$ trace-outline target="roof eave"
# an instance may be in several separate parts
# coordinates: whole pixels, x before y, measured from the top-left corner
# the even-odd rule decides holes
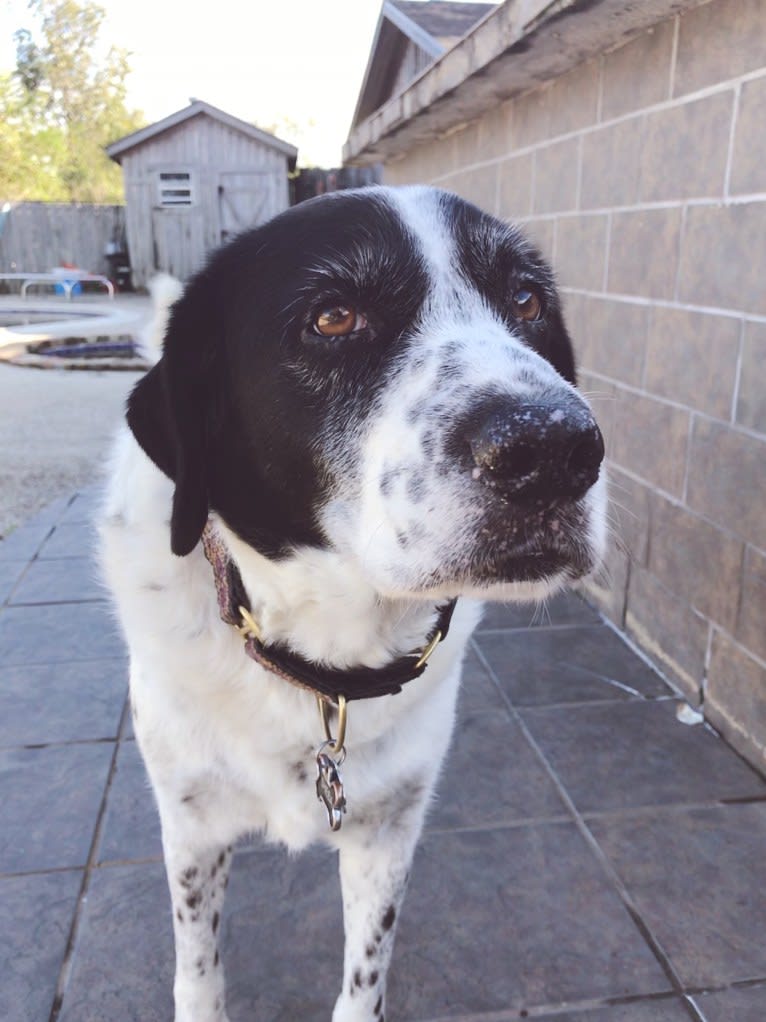
[[[410,85],[367,118],[352,131],[343,149],[344,164],[365,166],[398,157],[417,144],[443,136],[485,112],[490,104],[494,105],[562,75],[589,58],[617,46],[639,32],[680,11],[698,5],[706,0],[647,0],[634,4],[625,4],[623,0],[509,0],[488,14],[459,42],[425,70]]]

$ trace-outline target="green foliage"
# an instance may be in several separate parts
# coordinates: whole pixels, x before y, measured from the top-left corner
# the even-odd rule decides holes
[[[36,19],[36,31],[24,27],[15,33],[17,65],[15,73],[0,77],[0,148],[5,155],[0,165],[0,199],[34,199],[52,201],[117,202],[123,199],[121,170],[105,155],[103,146],[143,125],[143,117],[127,108],[125,83],[129,70],[127,52],[113,46],[104,53],[98,40],[105,14],[103,9],[91,0],[31,0],[29,7]]]

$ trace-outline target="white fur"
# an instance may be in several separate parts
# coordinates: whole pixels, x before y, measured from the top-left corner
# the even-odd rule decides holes
[[[322,839],[340,850],[346,936],[343,986],[333,1016],[334,1022],[373,1022],[382,1012],[395,925],[385,926],[391,908],[398,914],[413,851],[452,730],[461,661],[481,606],[470,599],[459,600],[447,640],[438,646],[423,677],[396,696],[351,703],[344,774],[349,809],[340,832],[332,835],[314,790],[314,754],[323,736],[314,697],[274,676],[246,657],[239,634],[220,620],[211,570],[200,546],[184,559],[171,555],[168,523],[173,487],[124,428],[117,445],[101,528],[103,570],[116,597],[131,656],[130,686],[135,732],[159,803],[176,938],[176,1022],[224,1022],[223,969],[218,962],[217,928],[232,845],[243,833],[258,832],[295,850]],[[330,544],[326,550],[300,549],[276,564],[256,552],[217,519],[215,524],[237,565],[267,642],[285,641],[306,657],[343,667],[360,663],[375,667],[420,646],[434,621],[436,600],[456,587],[421,592],[418,581],[438,567],[444,551],[470,546],[477,513],[456,472],[437,477],[423,458],[419,435],[438,421],[440,402],[458,406],[490,380],[516,394],[560,379],[551,367],[510,332],[451,270],[450,234],[419,191],[412,189],[395,198],[432,268],[433,286],[420,330],[421,368],[395,375],[355,453],[358,470],[326,506],[321,524]],[[558,588],[562,578],[474,591],[473,596],[541,599]],[[596,560],[603,546],[604,484],[600,481],[590,493],[589,542]],[[419,473],[429,480],[428,515],[420,516],[402,488]],[[450,383],[435,386],[448,345],[462,370]],[[381,474],[401,465],[403,482],[388,499],[381,498]],[[175,289],[165,280],[161,286],[157,345]],[[403,552],[396,533],[411,533],[419,520],[420,533]],[[407,424],[409,409],[421,409],[420,422]]]

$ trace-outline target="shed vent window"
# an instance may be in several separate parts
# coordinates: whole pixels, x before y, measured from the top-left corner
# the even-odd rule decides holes
[[[190,172],[180,171],[159,172],[158,179],[159,203],[160,207],[168,207],[189,206],[193,205],[193,197],[192,176]]]

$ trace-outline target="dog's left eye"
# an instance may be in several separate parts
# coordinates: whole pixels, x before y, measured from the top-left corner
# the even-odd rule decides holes
[[[367,326],[367,319],[352,306],[336,305],[322,310],[313,320],[312,329],[315,334],[325,337],[339,337],[346,336],[363,329]]]
[[[512,311],[515,318],[525,321],[530,322],[540,319],[542,312],[542,302],[538,294],[526,287],[522,287],[515,292],[512,297]]]

